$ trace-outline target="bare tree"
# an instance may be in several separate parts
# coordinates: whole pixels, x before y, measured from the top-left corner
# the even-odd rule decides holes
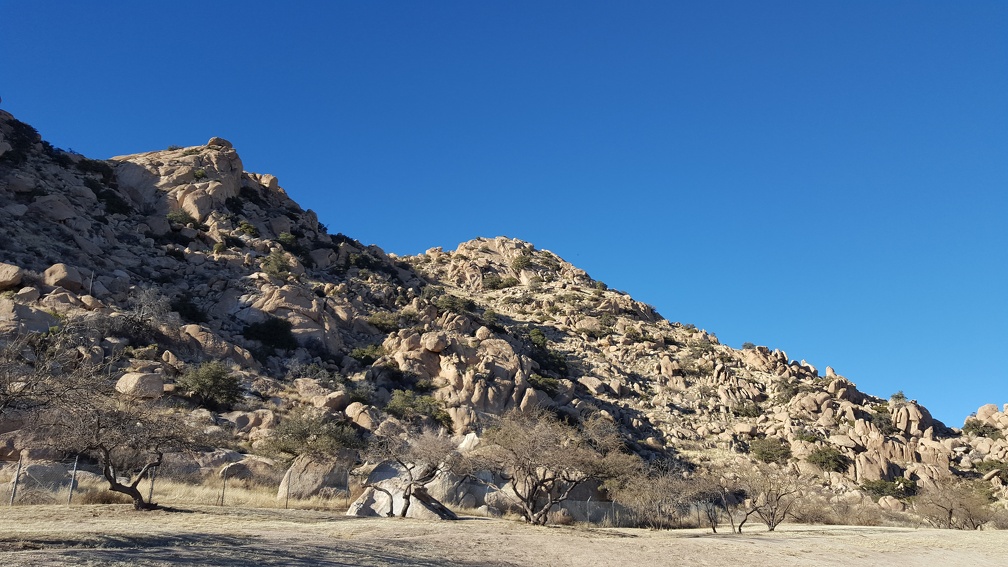
[[[87,392],[62,400],[44,413],[40,429],[49,439],[51,445],[65,451],[89,455],[97,460],[110,491],[121,493],[131,497],[135,510],[155,509],[156,505],[145,500],[137,486],[152,468],[160,466],[165,452],[189,449],[195,445],[195,434],[186,427],[178,417],[165,414],[154,404],[132,399],[124,399],[103,391]]]
[[[76,391],[89,390],[106,375],[115,357],[107,357],[98,343],[101,337],[95,330],[95,317],[68,318],[47,333],[22,333],[0,338],[0,415],[18,412],[30,412],[46,406]]]
[[[527,413],[512,411],[507,413],[484,435],[484,444],[470,455],[470,470],[491,470],[505,478],[514,494],[523,518],[531,524],[545,524],[549,512],[558,504],[566,500],[576,487],[591,479],[604,480],[621,474],[637,466],[637,457],[622,452],[622,440],[612,423],[600,417],[592,417],[577,427],[567,425],[559,421],[554,415],[542,409]]]
[[[742,527],[749,517],[755,514],[767,527],[769,531],[774,531],[776,527],[786,519],[791,508],[801,494],[801,485],[797,474],[788,468],[781,469],[769,464],[755,463],[749,466],[742,465],[736,472],[734,482],[736,488],[745,494],[745,500],[740,508],[741,516],[737,532],[742,533]]]
[[[992,500],[989,488],[979,484],[949,476],[937,479],[934,486],[929,486],[920,491],[919,495],[912,499],[914,511],[934,527],[946,529],[974,530],[980,528],[994,517],[994,513],[990,505]]]
[[[661,460],[640,466],[623,477],[619,483],[610,490],[613,498],[632,512],[639,524],[654,529],[665,529],[681,526],[681,520],[689,511],[690,503],[685,499],[687,482],[686,473],[679,462],[671,460]]]
[[[453,461],[457,455],[455,445],[444,433],[426,429],[417,434],[413,434],[405,428],[386,422],[377,434],[371,438],[365,451],[366,459],[373,462],[394,462],[406,475],[403,497],[404,502],[399,514],[401,518],[406,516],[414,496],[422,499],[424,503],[444,517],[453,518],[454,514],[449,511],[439,502],[426,492],[426,485],[432,482],[441,472],[450,468]],[[369,486],[385,493],[391,498],[391,492],[375,484]],[[391,502],[388,516],[394,516]]]

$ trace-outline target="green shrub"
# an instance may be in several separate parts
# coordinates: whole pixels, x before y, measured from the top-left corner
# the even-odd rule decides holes
[[[451,294],[443,294],[434,301],[435,306],[442,312],[451,312],[459,314],[464,314],[472,311],[475,307],[475,303],[470,299],[464,299]]]
[[[371,365],[380,358],[385,355],[385,351],[381,344],[373,344],[363,347],[359,347],[352,350],[349,355],[350,356],[365,366]]]
[[[203,406],[213,409],[228,407],[241,398],[241,387],[237,376],[231,372],[229,368],[219,361],[214,361],[201,364],[196,368],[188,371],[176,381],[178,387],[198,398]]]
[[[986,460],[973,464],[973,470],[983,476],[993,470],[1000,470],[999,474],[997,475],[1003,483],[1008,483],[1008,462],[993,460]]]
[[[255,225],[250,222],[246,220],[242,220],[239,224],[236,230],[241,233],[253,237],[259,237],[259,232]]]
[[[805,430],[800,431],[795,434],[795,439],[807,442],[812,443],[818,442],[823,440],[821,436],[815,433]]]
[[[180,209],[169,212],[166,217],[170,223],[186,226],[192,225],[194,226],[198,225],[197,220],[184,210]]]
[[[290,272],[291,265],[285,252],[279,249],[273,249],[263,261],[262,266],[262,271],[272,278],[279,279],[285,279]]]
[[[227,245],[222,241],[223,242],[218,242],[214,244],[213,251],[215,254],[219,254],[223,253],[227,249]]]
[[[791,457],[791,452],[789,444],[782,440],[775,437],[769,437],[765,438],[755,439],[750,443],[750,452],[753,457],[765,463],[775,463],[782,464],[787,462]]]
[[[756,345],[754,343],[750,342],[744,342],[742,345],[742,350],[748,350],[755,349]]]
[[[398,318],[393,313],[385,311],[374,313],[368,316],[368,322],[379,330],[386,333],[394,332],[399,330]]]
[[[981,436],[996,440],[1003,438],[1003,433],[996,427],[987,423],[983,423],[976,419],[969,419],[964,425],[962,429],[963,433],[977,436]]]
[[[384,409],[388,413],[401,419],[412,421],[429,417],[449,429],[453,426],[450,414],[446,411],[442,402],[429,395],[417,395],[414,391],[404,390],[394,390],[390,400]]]
[[[559,381],[555,378],[543,376],[539,374],[534,373],[529,376],[529,383],[535,388],[543,391],[552,396],[556,394],[559,390]]]
[[[516,272],[520,272],[525,269],[529,267],[531,263],[531,257],[528,255],[522,255],[514,258],[511,262],[511,268]]]
[[[907,398],[902,390],[900,390],[890,396],[890,400],[897,404],[901,404],[907,402]]]
[[[286,320],[270,316],[264,321],[247,325],[243,331],[243,335],[246,339],[259,341],[264,347],[273,349],[290,350],[296,349],[298,345],[292,333],[292,324]]]
[[[755,418],[760,416],[763,412],[759,404],[750,400],[737,405],[733,410],[736,416],[740,417]]]
[[[880,431],[884,435],[894,435],[900,431],[892,422],[892,417],[887,405],[880,404],[873,407],[875,413],[871,415],[871,421]]]
[[[326,414],[302,410],[293,412],[283,418],[265,442],[264,448],[268,453],[277,454],[288,460],[301,455],[310,455],[318,457],[325,457],[335,455],[343,448],[358,448],[363,446],[362,440],[351,425],[334,422]]]
[[[193,174],[194,176],[194,180],[201,180],[206,178],[207,176],[205,169],[201,168],[194,170]]]
[[[886,496],[892,496],[898,498],[905,498],[913,496],[917,493],[918,487],[915,480],[899,477],[892,481],[880,480],[864,482],[861,486],[862,490],[873,496],[876,499]]]
[[[806,461],[817,466],[822,470],[828,472],[843,472],[850,466],[851,460],[837,449],[831,446],[817,447],[806,457]]]

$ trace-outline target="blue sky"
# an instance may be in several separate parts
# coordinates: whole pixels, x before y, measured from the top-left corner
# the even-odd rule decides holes
[[[822,369],[829,364],[869,393],[885,396],[901,389],[951,426],[984,403],[1008,403],[1008,256],[1008,2],[827,2],[259,2],[0,2],[0,107],[37,127],[54,144],[95,158],[203,142],[215,134],[233,141],[248,170],[275,174],[293,199],[314,210],[329,228],[402,255],[498,234],[532,241],[656,308],[670,320],[695,323],[736,348],[747,341],[779,348]]]

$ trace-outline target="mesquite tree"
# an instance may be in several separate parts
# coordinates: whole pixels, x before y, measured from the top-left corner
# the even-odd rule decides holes
[[[410,432],[407,428],[393,425],[387,421],[369,441],[365,453],[367,460],[374,462],[394,462],[405,475],[405,486],[403,490],[403,505],[399,513],[399,517],[406,517],[414,496],[421,496],[434,504],[438,509],[442,506],[426,494],[426,485],[432,482],[440,472],[449,468],[457,456],[454,443],[443,433],[427,429],[418,433]],[[394,515],[392,496],[387,490],[375,484],[368,485],[387,494],[390,498],[389,518]]]
[[[623,442],[613,423],[597,416],[591,417],[576,427],[563,423],[554,415],[543,409],[529,412],[511,411],[502,416],[485,434],[482,445],[468,457],[470,471],[491,470],[506,479],[516,498],[516,503],[526,521],[533,524],[545,524],[549,513],[556,505],[567,499],[576,487],[589,480],[606,480],[638,466],[638,458],[622,451]]]

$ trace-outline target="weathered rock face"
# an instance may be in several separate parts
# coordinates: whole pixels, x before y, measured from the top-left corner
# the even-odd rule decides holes
[[[318,459],[308,456],[297,457],[285,474],[278,488],[277,499],[282,500],[288,498],[307,498],[318,495],[326,488],[337,489],[346,487],[348,471],[353,462],[348,455],[343,458],[331,459]]]
[[[13,265],[0,262],[0,291],[3,291],[16,288],[21,283],[23,275],[23,271],[20,267]]]

